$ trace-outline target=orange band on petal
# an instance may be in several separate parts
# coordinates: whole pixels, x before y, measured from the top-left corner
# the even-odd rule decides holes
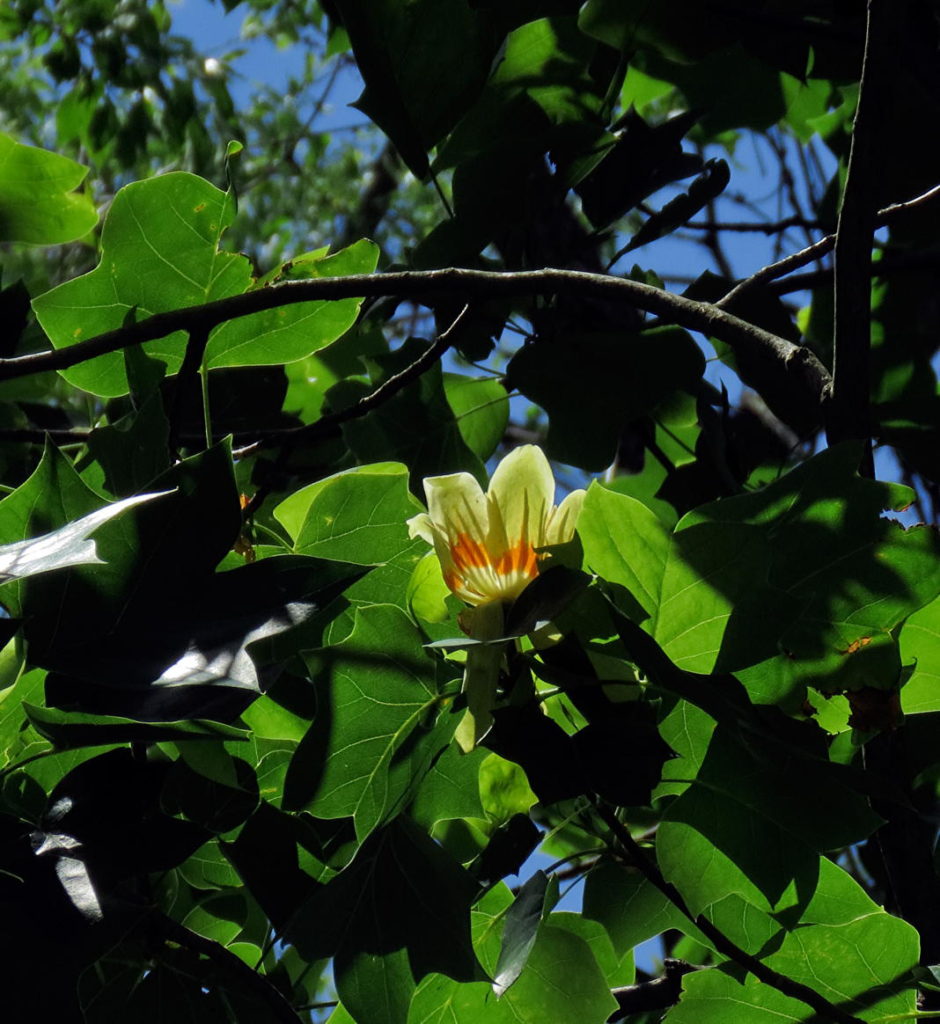
[[[535,550],[571,540],[585,492],[572,491],[556,509],[553,504],[555,486],[548,460],[538,448],[526,444],[511,451],[496,467],[485,495],[475,477],[465,472],[426,478],[424,484],[429,510],[409,519],[409,536],[419,536],[435,546],[446,586],[465,603],[476,608],[497,602],[514,601],[538,574],[539,559]]]
[[[533,579],[537,574],[537,559],[534,547],[528,541],[522,540],[502,554],[497,560],[494,567],[500,575],[507,576],[514,574],[519,574]]]
[[[482,568],[490,564],[490,555],[483,544],[475,540],[467,534],[463,533],[457,535],[457,540],[449,549],[455,566],[459,571],[471,567]]]

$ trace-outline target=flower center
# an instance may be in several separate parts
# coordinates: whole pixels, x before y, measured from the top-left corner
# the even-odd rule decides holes
[[[468,604],[477,605],[496,600],[511,600],[517,597],[529,582],[538,574],[537,559],[534,547],[529,541],[521,539],[513,545],[498,553],[492,553],[481,543],[465,533],[460,533],[450,549],[453,568],[445,574],[445,581],[450,589]]]

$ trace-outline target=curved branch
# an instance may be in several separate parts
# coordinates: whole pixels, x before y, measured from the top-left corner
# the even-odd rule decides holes
[[[550,268],[523,272],[495,272],[457,268],[348,276],[286,283],[158,315],[61,349],[0,360],[0,381],[45,371],[64,369],[108,353],[164,337],[177,331],[208,331],[229,320],[301,302],[353,298],[393,297],[425,302],[431,297],[448,296],[462,303],[472,299],[528,295],[572,295],[596,297],[617,301],[656,315],[669,322],[722,340],[737,353],[759,360],[788,383],[795,383],[809,402],[822,403],[828,395],[831,376],[811,351],[747,322],[713,304],[693,300],[635,281],[606,275]]]
[[[675,886],[668,882],[646,855],[611,809],[595,800],[595,807],[603,821],[610,829],[626,863],[635,868],[699,929],[714,945],[716,949],[760,980],[787,996],[798,1000],[811,1007],[820,1016],[837,1024],[862,1024],[860,1019],[848,1013],[826,999],[816,990],[771,968],[738,946],[703,915],[694,915]]]
[[[272,442],[284,446],[291,446],[300,443],[308,443],[334,435],[341,424],[364,416],[402,390],[410,383],[418,378],[440,359],[450,346],[453,333],[464,317],[469,307],[465,305],[453,321],[417,359],[349,407],[334,413],[324,415],[314,422],[298,427],[277,431],[233,452],[236,458],[248,457]]]
[[[919,251],[886,251],[882,258],[871,264],[871,279],[888,279],[893,276],[923,270],[935,270],[940,264],[940,247],[933,247]],[[825,286],[831,286],[834,274],[832,266],[818,270],[813,270],[791,275],[785,279],[772,282],[767,286],[768,291],[776,295],[784,295]]]

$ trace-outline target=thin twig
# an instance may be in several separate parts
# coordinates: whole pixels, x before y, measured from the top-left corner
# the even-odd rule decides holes
[[[787,149],[787,140],[778,129],[772,129],[768,132],[767,137],[777,157],[783,187],[778,194],[782,200],[783,194],[786,194],[790,207],[805,223],[803,229],[805,237],[808,243],[813,242],[808,218],[805,213],[796,186],[796,182],[788,160]],[[778,239],[779,244],[783,239]]]
[[[872,279],[883,279],[898,274],[927,269],[934,269],[940,266],[940,248],[934,247],[918,251],[887,251],[880,260],[872,262],[870,269]],[[771,282],[766,286],[768,291],[778,296],[825,286],[831,286],[834,272],[832,266],[817,270],[813,270],[791,275],[784,279]]]
[[[819,221],[811,220],[797,214],[783,219],[771,222],[740,221],[724,222],[720,221],[710,222],[688,222],[683,226],[687,229],[710,231],[742,233],[761,233],[769,235],[785,232],[794,228],[819,229]]]
[[[274,1018],[284,1024],[297,1024],[301,1019],[278,989],[269,981],[250,967],[239,957],[229,951],[226,947],[191,930],[166,915],[157,913],[151,919],[153,924],[165,939],[206,957],[226,973],[237,978],[245,988],[254,993],[272,1012]]]
[[[739,283],[715,304],[720,309],[730,309],[741,296],[758,286],[783,277],[829,254],[835,246],[836,234],[829,234],[803,249],[761,269]],[[875,227],[885,226],[898,216],[927,204],[940,196],[940,183],[920,195],[907,201],[892,204],[878,211],[875,218]]]
[[[388,400],[425,372],[439,360],[450,346],[453,333],[464,317],[469,307],[465,305],[447,329],[413,362],[354,404],[335,413],[325,415],[313,423],[277,433],[272,440],[265,438],[243,448],[234,451],[233,455],[238,458],[248,457],[267,445],[274,443],[280,446],[293,446],[301,443],[308,444],[315,440],[332,435],[341,424],[364,416]]]
[[[635,868],[699,929],[714,945],[716,949],[760,980],[787,996],[805,1003],[823,1017],[838,1024],[863,1024],[858,1018],[844,1011],[826,999],[816,990],[776,971],[738,946],[703,915],[694,915],[675,886],[668,882],[648,857],[613,811],[599,801],[595,801],[595,809],[613,834],[625,863]]]

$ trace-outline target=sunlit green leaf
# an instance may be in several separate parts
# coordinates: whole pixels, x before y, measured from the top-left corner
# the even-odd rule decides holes
[[[577,528],[583,544],[586,564],[606,580],[625,587],[646,615],[654,620],[658,612],[663,574],[670,547],[669,533],[653,512],[636,500],[606,489],[595,483],[589,488]]]
[[[355,321],[361,300],[353,299],[300,303],[271,310],[230,321],[213,332],[206,351],[206,363],[209,367],[274,365],[291,362],[302,358],[338,339]],[[333,255],[323,255],[316,259],[295,261],[290,279],[316,279],[352,274],[368,274],[375,270],[379,255],[378,249],[371,241],[363,240]]]
[[[295,492],[275,509],[275,516],[287,530],[299,552],[376,568],[346,591],[345,599],[354,605],[384,603],[406,607],[408,584],[415,566],[428,548],[423,541],[409,539],[406,521],[423,508],[408,491],[408,470],[398,462],[362,466],[340,473]]]
[[[45,245],[54,245],[80,238],[95,226],[98,217],[91,194],[75,192],[88,173],[87,168],[59,154],[18,143],[8,135],[0,133],[0,239],[6,242],[22,242]]]
[[[900,639],[901,656],[905,664],[914,663],[914,673],[901,690],[901,699],[904,712],[909,714],[940,711],[940,600],[935,600],[909,617],[901,630]]]
[[[102,260],[94,270],[34,299],[33,309],[55,347],[64,347],[157,313],[184,308],[243,293],[252,286],[251,265],[244,256],[219,250],[220,240],[233,217],[232,198],[196,175],[176,172],[126,186],[115,197],[106,218],[101,241]],[[205,359],[210,367],[282,363],[301,358],[337,339],[353,321],[359,302],[346,299],[341,303],[319,302],[283,307],[222,325],[210,337]],[[114,352],[61,372],[71,384],[101,396],[127,394],[128,386],[120,351]],[[335,256],[309,264],[309,277],[372,271],[378,256],[373,244],[364,241]],[[180,332],[146,344],[146,353],[165,362],[171,375],[180,368],[186,341]]]
[[[514,985],[497,1001],[488,984],[458,985],[440,975],[429,976],[417,989],[408,1018],[409,1024],[427,1021],[469,1024],[483,1019],[502,1024],[569,1024],[573,1013],[590,1024],[602,1024],[616,1007],[605,979],[586,941],[571,931],[545,924],[540,930],[523,971]],[[474,908],[474,943],[484,967],[491,972],[496,968],[506,911],[512,899],[504,886],[498,886]]]
[[[653,614],[649,627],[667,654],[680,667],[697,672],[740,670],[780,655],[787,660],[788,679],[779,692],[784,696],[804,679],[823,689],[869,686],[888,688],[897,682],[897,651],[889,631],[908,614],[932,599],[940,586],[933,533],[924,527],[903,528],[880,514],[904,506],[908,494],[894,486],[863,480],[855,474],[855,448],[849,446],[827,451],[760,491],[705,506],[681,519],[668,545],[650,512],[595,487],[587,499],[583,527],[587,557],[604,576],[626,588],[645,614]],[[767,688],[759,676],[752,681],[755,688]]]
[[[446,398],[454,413],[460,433],[465,443],[476,455],[485,460],[493,453],[503,436],[509,417],[509,401],[506,390],[497,379],[482,377],[474,378],[456,374],[444,373],[443,381]]]
[[[91,272],[57,287],[34,300],[35,313],[55,346],[64,347],[121,326],[129,316],[138,320],[152,314],[191,306],[246,291],[251,282],[250,265],[243,256],[218,251],[219,240],[232,219],[231,199],[202,178],[178,172],[129,185],[116,194],[103,227],[100,264]],[[128,390],[120,351],[62,372],[72,384],[101,395],[121,395]],[[186,340],[178,334],[148,344],[147,353],[166,362],[170,373],[180,368]]]
[[[918,956],[917,935],[910,926],[876,906],[846,874],[830,862],[823,859],[817,888],[803,915],[801,925],[785,935],[781,948],[766,958],[767,965],[797,981],[809,985],[832,1002],[864,1020],[878,1020],[892,1014],[909,1015],[915,1006],[915,993],[909,973]],[[682,1001],[666,1017],[667,1022],[716,1022],[723,1019],[718,1008],[734,1000],[736,1020],[763,1024],[772,1020],[805,1021],[807,1006],[748,975],[743,982],[733,977],[730,968],[720,968],[685,976]]]
[[[657,889],[639,873],[612,863],[603,863],[593,868],[587,875],[584,893],[584,916],[604,925],[617,954],[622,956],[644,941],[672,928],[697,936],[698,931],[685,916]]]
[[[657,856],[664,874],[677,885],[694,913],[734,892],[767,911],[806,903],[814,888],[820,865],[817,852],[837,849],[863,839],[878,827],[879,820],[861,795],[853,792],[842,782],[835,768],[821,759],[815,762],[806,757],[784,760],[784,752],[738,740],[722,726],[714,731],[694,784],[670,804],[657,836]]]

